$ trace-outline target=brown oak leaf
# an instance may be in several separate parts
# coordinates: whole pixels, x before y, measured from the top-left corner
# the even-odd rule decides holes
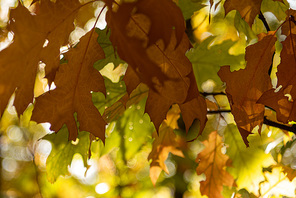
[[[163,92],[166,98],[171,98],[177,102],[183,102],[186,97],[190,82],[187,76],[192,71],[191,64],[185,55],[185,53],[191,46],[189,41],[185,33],[185,26],[181,11],[173,1],[169,0],[164,0],[152,4],[155,0],[141,1],[130,3],[122,3],[112,10],[113,1],[106,1],[109,8],[106,18],[108,26],[111,30],[110,38],[120,57],[128,63],[139,77],[141,81],[148,85],[150,89],[153,89],[158,92]],[[158,7],[156,9],[154,5]]]
[[[286,39],[282,42],[283,48],[281,52],[281,62],[278,66],[277,77],[278,77],[278,81],[277,85],[279,90],[271,89],[265,92],[262,96],[257,102],[270,107],[274,109],[277,113],[277,120],[284,123],[288,123],[290,121],[296,121],[296,105],[295,101],[296,97],[296,81],[295,77],[296,73],[296,56],[295,52],[296,42],[296,34],[289,34]]]
[[[186,141],[182,137],[175,134],[173,130],[178,128],[178,124],[177,121],[180,115],[180,110],[178,106],[174,105],[167,114],[166,120],[162,124],[159,131],[159,137],[156,132],[152,135],[155,139],[152,146],[152,150],[148,157],[149,161],[151,159],[152,161],[150,165],[150,177],[153,185],[155,185],[160,174],[163,169],[168,175],[169,173],[168,169],[165,163],[165,161],[170,153],[181,157],[185,157],[182,151],[186,146]]]
[[[250,25],[248,26],[252,26],[253,23],[256,16],[256,15],[260,13],[260,11],[262,0],[228,0],[224,2],[225,15],[229,13],[229,12],[233,10],[237,10],[240,14],[243,19]]]
[[[274,51],[274,46],[276,38],[271,32],[269,36],[262,33],[259,37],[261,40],[255,44],[247,47],[245,58],[247,62],[246,68],[238,71],[230,72],[230,66],[224,66],[219,70],[218,74],[222,81],[226,82],[226,93],[231,106],[231,111],[233,115],[244,142],[248,147],[248,142],[247,137],[252,131],[254,127],[259,126],[259,133],[260,133],[264,117],[264,105],[256,103],[263,93],[271,88],[271,82],[268,71],[272,62],[272,58]]]
[[[199,153],[196,160],[199,164],[196,170],[198,175],[204,173],[206,177],[206,180],[200,183],[200,190],[202,194],[212,198],[223,198],[222,194],[223,186],[227,186],[231,187],[235,185],[234,178],[225,170],[228,165],[229,167],[231,162],[229,157],[221,152],[223,145],[222,139],[216,131],[213,131],[209,136],[208,140],[203,141],[205,148],[201,153]]]
[[[296,24],[295,20],[296,16],[296,10],[290,9],[289,9],[284,13],[286,13],[287,17],[286,15],[286,20],[283,24],[281,28],[282,32],[282,34],[286,35],[287,37],[290,34],[296,34]]]
[[[46,76],[50,84],[53,80],[60,61],[60,47],[68,43],[69,34],[74,30],[74,26],[73,22],[78,9],[81,5],[78,0],[58,0],[54,3],[49,0],[42,0],[37,4],[40,4],[37,13],[32,14],[20,3],[16,8],[11,10],[8,26],[8,30],[13,32],[14,36],[13,42],[5,49],[0,54],[0,70],[4,75],[0,79],[0,116],[6,108],[9,99],[16,89],[15,101],[14,104],[18,113],[23,113],[29,103],[33,102],[34,93],[33,92],[37,70],[40,61],[46,64]]]
[[[60,66],[60,68],[55,78],[56,89],[47,92],[36,99],[36,103],[33,111],[32,120],[39,122],[51,122],[51,130],[58,132],[65,123],[67,125],[69,132],[69,140],[75,140],[78,133],[77,125],[75,120],[74,113],[77,113],[77,120],[79,123],[79,130],[83,131],[87,131],[99,138],[104,142],[105,138],[105,127],[106,123],[95,106],[93,105],[91,91],[102,92],[105,94],[105,90],[104,79],[98,71],[94,69],[93,64],[98,60],[104,58],[104,52],[97,42],[98,35],[92,30],[80,39],[79,43],[75,48],[71,48],[65,55],[65,57],[68,62]]]
[[[291,168],[290,166],[286,166],[282,165],[282,168],[283,172],[287,174],[288,175],[286,175],[291,182],[292,182],[295,177],[296,177],[296,170]]]
[[[129,30],[126,34],[130,35],[126,39],[123,50],[131,61],[125,59],[129,64],[129,68],[128,68],[124,78],[128,93],[130,93],[142,82],[147,84],[150,88],[145,110],[150,116],[157,130],[164,119],[170,106],[177,103],[181,106],[182,112],[188,114],[187,129],[190,127],[194,119],[199,119],[204,126],[206,119],[206,106],[203,98],[199,95],[194,76],[192,72],[192,65],[185,55],[186,51],[191,47],[187,36],[183,32],[183,36],[179,44],[174,30],[171,35],[170,41],[167,45],[161,40],[156,41],[153,45],[148,46],[149,36],[149,18],[144,15],[135,14],[130,17],[131,22],[128,24]],[[139,43],[132,43],[132,38],[140,39],[144,43],[144,47],[140,46],[142,48],[142,52],[138,50],[139,46]],[[163,82],[153,85],[145,79],[147,78],[151,81],[155,76]],[[129,52],[126,45],[130,45],[134,53]],[[147,67],[147,72],[140,71],[142,67]],[[133,63],[140,66],[138,67],[134,68]],[[183,104],[190,102],[193,106]],[[137,53],[138,58],[135,58],[135,53]],[[122,30],[118,33],[124,34]],[[112,26],[110,30],[112,35]],[[141,64],[143,60],[145,63]],[[119,46],[117,46],[119,51]]]

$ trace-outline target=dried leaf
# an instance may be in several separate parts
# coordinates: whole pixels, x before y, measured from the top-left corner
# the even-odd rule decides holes
[[[258,124],[259,128],[259,133],[260,133],[264,117],[264,105],[256,103],[263,93],[271,88],[271,82],[268,71],[272,62],[272,57],[274,50],[274,45],[277,38],[273,35],[265,35],[261,35],[262,40],[255,44],[247,47],[245,58],[247,62],[246,68],[238,71],[231,72],[229,66],[223,67],[219,70],[218,74],[222,81],[226,82],[226,93],[231,106],[231,111],[234,116],[236,122],[242,137],[246,145],[248,146],[248,142],[247,137]]]
[[[67,44],[69,35],[74,28],[73,22],[78,9],[81,6],[78,0],[58,0],[54,3],[49,0],[41,0],[39,7],[39,12],[34,14],[30,13],[20,2],[17,8],[11,10],[9,24],[7,28],[14,33],[14,39],[12,44],[10,45],[0,53],[0,72],[3,74],[0,80],[0,116],[2,114],[7,105],[9,99],[16,89],[15,103],[14,104],[18,113],[22,114],[29,104],[33,102],[35,78],[38,66],[40,61],[46,64],[46,77],[48,78],[49,84],[54,80],[56,71],[59,65],[60,57],[60,47]]]
[[[123,3],[119,5],[117,10],[113,11],[109,8],[106,19],[111,31],[110,39],[117,50],[120,57],[128,63],[139,77],[141,81],[145,83],[152,89],[166,93],[162,95],[168,98],[172,98],[178,102],[183,102],[186,97],[189,83],[186,77],[191,72],[191,65],[184,54],[190,46],[189,41],[185,33],[185,26],[181,11],[171,0],[165,0],[152,4],[155,0],[139,1],[133,3]],[[111,6],[113,2],[107,2],[107,5]],[[165,12],[158,12],[161,10],[165,10]],[[166,16],[161,13],[168,13]],[[149,9],[152,5],[154,7]]]
[[[277,120],[284,123],[288,123],[290,121],[296,121],[296,115],[295,113],[296,109],[296,105],[295,101],[296,97],[296,82],[295,78],[296,70],[295,66],[296,64],[296,55],[294,50],[296,45],[295,42],[296,34],[289,34],[286,39],[286,40],[282,42],[283,48],[281,52],[281,62],[278,66],[277,76],[278,78],[277,90],[273,89],[267,90],[257,102],[270,107],[274,109],[277,113]]]
[[[103,78],[98,71],[93,68],[93,65],[96,60],[104,58],[104,54],[102,49],[97,42],[97,34],[92,30],[80,39],[80,43],[65,54],[66,59],[68,62],[60,67],[59,71],[55,80],[56,89],[47,92],[36,99],[35,107],[31,118],[39,123],[44,122],[51,122],[51,130],[55,131],[59,131],[61,127],[65,124],[67,125],[69,132],[69,140],[75,140],[77,136],[77,125],[74,117],[74,113],[77,113],[77,119],[79,123],[79,131],[87,131],[100,138],[104,143],[105,137],[105,122],[97,109],[94,105],[92,101],[91,91],[99,92],[98,91],[105,93],[104,79]]]
[[[150,177],[154,186],[162,170],[169,174],[168,168],[165,164],[165,161],[170,153],[181,157],[185,157],[182,151],[186,147],[186,143],[184,139],[174,133],[174,129],[177,129],[178,127],[177,121],[179,117],[180,111],[179,107],[176,105],[174,105],[167,114],[167,118],[162,124],[159,131],[159,136],[155,132],[153,136],[155,139],[153,143],[152,150],[148,157],[149,161],[151,159],[152,161],[150,165]]]
[[[228,0],[224,2],[225,15],[229,13],[232,10],[237,10],[240,14],[243,19],[250,25],[248,26],[252,26],[253,23],[256,16],[256,15],[260,13],[260,11],[262,0]]]
[[[215,130],[209,136],[208,140],[202,141],[206,148],[200,153],[199,153],[196,160],[199,164],[196,170],[198,175],[204,173],[206,177],[206,180],[200,183],[200,190],[202,195],[206,195],[210,197],[216,198],[223,197],[222,194],[223,186],[227,186],[232,187],[234,184],[234,180],[232,176],[224,169],[231,164],[228,156],[222,153],[221,150],[223,146],[222,138],[218,134]]]

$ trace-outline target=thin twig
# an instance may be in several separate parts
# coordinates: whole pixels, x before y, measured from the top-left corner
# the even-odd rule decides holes
[[[226,93],[224,92],[215,92],[211,93],[207,92],[201,92],[199,93],[205,97],[208,96],[212,95],[210,96],[222,95],[226,95]]]
[[[232,111],[230,110],[224,110],[220,109],[222,110],[207,111],[207,114],[216,114],[225,113],[229,113]]]
[[[284,130],[292,132],[295,134],[296,134],[296,125],[294,124],[290,126],[286,125],[276,122],[270,120],[265,117],[264,116],[264,120],[263,123],[270,126],[278,128]]]
[[[271,120],[267,119],[267,117],[264,117],[263,124],[265,124],[269,126],[275,127],[283,130],[289,131],[295,134],[296,134],[296,124],[290,126],[276,122],[275,122]],[[231,113],[231,110],[227,109],[220,109],[222,110],[207,111],[207,114],[216,114],[227,113]]]
[[[267,31],[267,32],[271,31],[271,30],[262,12],[260,10],[259,17],[259,18],[263,23]]]

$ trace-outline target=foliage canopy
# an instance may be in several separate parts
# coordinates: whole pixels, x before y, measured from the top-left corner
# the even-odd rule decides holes
[[[296,156],[295,130],[296,112],[294,101],[296,97],[296,68],[296,11],[291,9],[286,0],[226,0],[222,1],[168,0],[101,0],[35,0],[31,1],[20,1],[10,11],[9,18],[3,29],[1,39],[9,43],[0,53],[0,105],[1,127],[1,144],[6,144],[3,138],[7,136],[13,142],[20,144],[11,134],[20,129],[34,132],[34,127],[43,132],[37,137],[31,134],[28,158],[34,161],[37,173],[42,171],[41,154],[36,149],[41,143],[38,139],[46,133],[39,123],[50,123],[51,132],[41,139],[51,142],[51,152],[46,163],[47,180],[52,183],[56,182],[59,176],[69,175],[75,158],[81,156],[84,167],[91,170],[90,161],[95,160],[102,176],[118,175],[113,179],[98,179],[102,184],[111,185],[114,189],[100,194],[111,197],[117,196],[129,197],[130,191],[167,185],[174,175],[175,197],[180,193],[184,196],[237,197],[295,196]],[[143,169],[149,165],[149,180],[143,179]],[[295,190],[281,191],[282,185]],[[105,17],[106,27],[98,29]],[[2,164],[8,163],[4,151]],[[43,192],[39,184],[40,192],[51,197],[50,192]],[[185,175],[181,180],[176,172]],[[13,35],[13,39],[7,40],[9,34]],[[195,170],[188,175],[188,170]],[[139,193],[133,196],[144,196]]]

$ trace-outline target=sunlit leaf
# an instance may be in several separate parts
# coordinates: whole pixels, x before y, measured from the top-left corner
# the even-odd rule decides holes
[[[85,132],[79,132],[77,138],[75,142],[68,141],[68,131],[66,126],[63,126],[61,130],[57,133],[53,133],[46,136],[42,139],[52,142],[52,149],[50,154],[47,159],[46,168],[48,181],[52,183],[56,181],[59,176],[69,175],[68,167],[71,163],[74,155],[77,153],[81,155],[84,163],[84,166],[87,167],[87,161],[89,154],[89,148],[90,144],[89,137],[89,133]]]
[[[269,165],[273,162],[272,157],[264,152],[263,148],[260,148],[260,144],[255,144],[251,143],[257,141],[263,143],[260,137],[258,134],[251,139],[249,137],[250,147],[246,147],[240,136],[239,132],[236,127],[237,126],[230,124],[232,125],[228,125],[224,133],[225,135],[225,142],[228,146],[226,154],[229,156],[232,161],[232,166],[227,168],[236,181],[238,188],[244,188],[251,192],[258,192],[258,186],[261,181],[265,179],[262,172],[262,168]]]
[[[197,155],[196,161],[199,162],[198,166],[196,170],[198,175],[204,173],[206,176],[206,180],[201,182],[200,190],[203,195],[207,195],[208,197],[223,198],[222,194],[223,186],[227,186],[231,187],[235,184],[234,179],[226,170],[226,166],[231,166],[231,162],[228,156],[222,153],[222,149],[223,145],[222,139],[216,131],[213,131],[209,136],[208,140],[202,141],[206,148],[202,152]]]

